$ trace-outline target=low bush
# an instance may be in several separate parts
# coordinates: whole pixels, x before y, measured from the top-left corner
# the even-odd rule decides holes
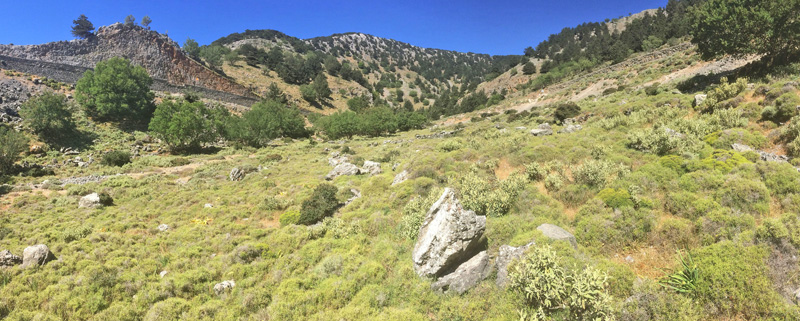
[[[517,194],[523,189],[526,181],[524,176],[516,173],[511,175],[508,179],[499,182],[485,179],[473,172],[470,172],[460,180],[460,189],[462,198],[462,202],[466,208],[474,211],[480,215],[497,216],[505,215],[510,209],[516,199]]]
[[[697,220],[696,225],[698,230],[698,234],[702,239],[703,244],[712,244],[721,240],[736,240],[741,233],[753,230],[755,224],[755,220],[752,215],[741,213],[735,213],[726,207],[713,210]]]
[[[339,205],[336,195],[339,190],[331,184],[323,183],[316,187],[312,194],[309,198],[302,202],[298,224],[310,225],[320,221],[324,218],[333,215],[333,214]]]
[[[101,162],[102,165],[120,167],[126,164],[131,163],[131,154],[127,152],[121,151],[111,151],[103,155]]]
[[[555,109],[554,116],[556,123],[562,123],[565,119],[572,118],[580,114],[581,110],[580,106],[573,102],[565,102],[557,105]]]
[[[24,135],[0,124],[0,176],[10,174],[16,161],[20,159],[21,153],[27,148],[28,140]]]
[[[769,213],[769,203],[771,200],[769,191],[762,181],[747,179],[736,176],[729,178],[715,194],[715,200],[721,205],[745,213],[753,215],[759,215]]]
[[[34,97],[24,102],[19,112],[27,126],[35,133],[48,140],[58,140],[60,135],[68,134],[76,129],[73,121],[71,111],[68,109],[66,101],[67,99],[64,95],[46,91],[42,94]]]
[[[774,106],[767,106],[762,112],[762,118],[768,120],[778,123],[786,122],[794,116],[798,114],[797,107],[800,103],[800,98],[797,94],[790,92],[782,95],[776,100]]]
[[[300,217],[300,211],[296,210],[291,210],[282,214],[279,219],[281,226],[286,226],[294,224],[298,224]]]
[[[603,246],[617,249],[632,245],[646,239],[655,225],[655,216],[650,209],[636,209],[632,207],[624,207],[613,209],[607,207],[597,199],[586,203],[576,215],[576,235],[582,235],[580,241],[588,246],[599,247]]]

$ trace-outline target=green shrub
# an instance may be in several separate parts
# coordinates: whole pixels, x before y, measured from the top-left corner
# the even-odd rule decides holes
[[[20,155],[27,148],[28,140],[24,135],[12,129],[7,128],[0,124],[0,176],[10,174],[16,161],[20,159]]]
[[[791,165],[787,163],[771,162],[758,162],[755,168],[762,178],[764,183],[769,190],[771,195],[777,197],[784,197],[790,194],[796,193],[800,193],[800,173]]]
[[[769,319],[773,313],[786,304],[780,296],[774,290],[765,261],[768,255],[768,249],[760,246],[744,246],[728,241],[724,241],[692,251],[692,255],[699,270],[699,276],[696,286],[696,297],[700,304],[713,306],[717,317],[741,315],[748,319]]]
[[[120,167],[131,162],[131,154],[127,152],[121,151],[115,150],[117,151],[111,151],[103,155],[101,162],[102,165],[109,166],[113,166]]]
[[[597,198],[601,200],[608,206],[612,208],[633,207],[634,203],[628,191],[624,189],[607,188],[602,190],[597,194]]]
[[[622,303],[619,320],[622,321],[657,320],[692,321],[704,320],[704,316],[702,307],[693,301],[691,297],[667,290],[653,282],[645,279],[636,286],[633,291],[633,295]]]
[[[104,206],[110,206],[114,204],[114,201],[112,197],[106,192],[99,192],[98,195],[100,200],[100,204],[102,204]]]
[[[723,185],[715,194],[716,201],[721,205],[746,213],[753,215],[765,214],[769,212],[769,203],[771,200],[769,191],[762,181],[758,180],[754,180],[742,178],[737,176],[728,179]]]
[[[76,99],[86,110],[87,114],[99,120],[119,121],[127,119],[146,123],[150,118],[155,108],[153,101],[154,95],[150,90],[152,80],[146,70],[140,66],[135,66],[127,59],[116,57],[98,63],[93,70],[86,71],[75,87]]]
[[[624,207],[613,209],[606,207],[596,199],[584,205],[576,216],[576,235],[581,235],[580,241],[588,245],[597,247],[604,246],[612,248],[621,248],[645,240],[655,225],[655,217],[650,209],[636,209],[632,207]]]
[[[412,199],[404,206],[400,226],[400,234],[411,240],[415,240],[418,236],[419,230],[424,220],[426,215],[430,208],[441,195],[442,191],[441,189],[436,188],[428,192],[429,193],[427,197],[418,196]]]
[[[755,225],[755,219],[750,214],[736,214],[726,207],[713,210],[702,217],[696,223],[699,235],[701,237],[704,244],[712,244],[721,240],[735,240],[743,232],[752,230]]]
[[[555,108],[554,117],[557,123],[562,123],[565,119],[572,118],[580,114],[581,110],[580,106],[573,102],[566,102],[560,104]]]
[[[548,173],[548,169],[540,163],[534,163],[527,164],[525,168],[525,172],[531,181],[539,181],[545,178]]]
[[[451,140],[446,140],[442,142],[437,145],[437,149],[444,152],[449,152],[461,149],[463,146],[461,140],[457,139],[449,139]]]
[[[715,209],[721,208],[719,204],[713,200],[708,198],[700,197],[691,192],[685,191],[678,191],[667,193],[665,201],[665,207],[668,212],[674,215],[685,218],[690,220],[694,220]]]
[[[714,111],[720,107],[720,103],[736,96],[747,88],[747,78],[739,78],[735,83],[729,83],[727,77],[722,77],[720,80],[720,84],[707,93],[707,97],[703,104],[706,110],[710,111]]]
[[[765,137],[759,133],[744,129],[728,129],[730,130],[718,131],[710,134],[704,137],[704,141],[716,149],[730,149],[732,144],[737,143],[746,145],[756,149],[759,149],[764,147],[767,141]]]
[[[564,179],[562,175],[557,173],[551,173],[546,176],[544,181],[545,187],[548,191],[554,192],[560,190],[564,185],[565,184]]]
[[[597,160],[588,160],[574,169],[573,173],[573,178],[576,183],[585,184],[591,187],[602,187],[611,180],[611,175],[619,173],[621,169],[620,166],[607,161]]]
[[[518,194],[524,187],[526,180],[521,174],[513,174],[506,180],[499,182],[483,179],[474,172],[470,172],[460,180],[460,190],[464,207],[474,211],[480,215],[485,215],[497,217],[504,215],[510,210]]]
[[[662,128],[656,129],[650,129],[636,130],[631,132],[628,136],[626,145],[629,147],[640,151],[653,153],[659,155],[665,155],[678,147],[681,139],[678,135],[672,135]]]
[[[281,226],[286,226],[294,224],[298,224],[300,217],[300,211],[296,210],[291,210],[282,214],[279,219]]]
[[[298,224],[309,225],[313,224],[333,214],[339,205],[336,195],[338,191],[336,187],[330,184],[324,183],[317,186],[310,197],[304,201],[303,201],[298,222]]]
[[[19,112],[27,126],[35,133],[48,140],[60,139],[59,135],[65,135],[75,130],[75,125],[73,121],[71,111],[67,108],[66,99],[64,95],[46,91],[45,92],[26,101],[22,106]]]
[[[742,164],[750,164],[751,162],[737,152],[730,150],[714,150],[710,155],[697,162],[690,162],[687,167],[691,171],[696,171],[705,169],[708,170],[715,170],[723,173],[727,173]]]
[[[613,320],[611,298],[606,292],[607,280],[607,275],[592,267],[580,268],[568,268],[550,246],[534,247],[527,256],[511,266],[509,273],[509,289],[517,295],[525,305],[520,310],[521,319],[545,320],[557,316],[567,317],[572,320]]]
[[[785,122],[798,114],[797,107],[800,103],[800,98],[793,91],[782,95],[775,101],[775,105],[765,108],[762,113],[762,118],[776,122]]]

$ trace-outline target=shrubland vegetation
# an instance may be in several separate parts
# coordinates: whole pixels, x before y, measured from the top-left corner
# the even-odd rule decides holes
[[[528,112],[473,112],[504,99],[505,94],[446,88],[426,112],[362,95],[349,98],[347,111],[304,117],[274,82],[264,100],[239,113],[192,95],[158,95],[125,85],[112,90],[137,95],[137,100],[92,100],[104,84],[82,79],[76,94],[84,95],[76,104],[51,93],[32,98],[21,110],[27,121],[18,129],[0,125],[0,187],[0,247],[19,255],[27,245],[46,243],[59,259],[30,269],[0,268],[0,318],[11,320],[158,320],[162,319],[341,320],[794,320],[800,318],[795,296],[800,242],[800,175],[797,159],[780,160],[779,155],[797,156],[800,144],[798,64],[789,64],[773,74],[733,74],[697,91],[675,90],[681,83],[656,83],[646,75],[635,75],[639,84],[582,100],[535,107]],[[455,188],[463,207],[485,216],[488,252],[494,256],[502,245],[534,245],[510,265],[508,288],[497,287],[493,275],[462,295],[436,293],[414,271],[411,255],[427,212],[446,187]],[[667,12],[632,23],[629,36],[611,35],[609,39],[641,39],[643,51],[669,40],[643,30],[657,22],[684,33],[686,1],[669,1]],[[334,152],[360,167],[367,160],[381,162],[382,174],[343,176],[324,182]],[[46,139],[72,129],[97,135],[75,155],[53,151],[58,145]],[[97,70],[86,79],[107,79],[113,84],[147,83],[125,60],[113,61],[117,79]],[[536,228],[544,223],[555,224],[574,234],[578,245],[548,239]],[[466,111],[473,121],[453,125],[435,121],[441,115]],[[80,197],[97,192],[104,206],[94,209],[77,207]],[[345,66],[326,57],[319,61],[328,75],[346,72]],[[552,136],[532,136],[527,130],[545,122],[554,123]],[[24,168],[23,163],[62,164],[48,172]],[[313,50],[280,35],[266,33],[305,53]],[[235,280],[235,288],[217,293],[213,286],[224,280]],[[550,70],[578,73],[567,60]],[[41,152],[32,152],[28,142],[35,139],[46,141]],[[100,160],[83,167],[72,165],[75,157]],[[577,121],[583,129],[572,133],[558,131]],[[303,79],[309,84],[326,77],[321,71]],[[149,128],[124,126],[128,119],[149,124]],[[691,104],[698,93],[708,94],[703,104]],[[393,185],[395,176],[405,171],[408,179]],[[77,183],[72,177],[104,177]],[[398,80],[388,76],[381,81],[392,86]],[[233,167],[245,174],[233,180]]]

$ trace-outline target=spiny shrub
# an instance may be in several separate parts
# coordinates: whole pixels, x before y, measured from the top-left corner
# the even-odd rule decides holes
[[[755,219],[751,215],[743,213],[735,213],[727,208],[720,208],[711,211],[697,221],[698,232],[702,239],[703,244],[712,244],[721,240],[734,240],[743,232],[752,230],[755,225]]]
[[[705,169],[718,171],[722,173],[726,173],[743,164],[750,164],[751,162],[735,151],[729,150],[714,150],[710,155],[699,161],[688,163],[687,168],[691,171],[696,171]]]
[[[550,246],[535,247],[523,260],[512,265],[509,275],[510,282],[509,289],[519,296],[524,305],[519,311],[523,320],[544,320],[559,316],[573,320],[613,320],[611,298],[606,291],[608,276],[593,267],[579,268],[580,267],[569,268]]]
[[[576,234],[582,235],[581,242],[590,246],[605,247],[616,249],[630,246],[647,238],[655,225],[655,217],[652,211],[648,209],[636,209],[630,206],[613,209],[607,207],[598,200],[591,200],[584,205],[576,216]]]
[[[451,140],[447,140],[442,142],[437,145],[437,149],[444,152],[449,152],[461,149],[463,146],[462,142],[460,140],[452,139]]]
[[[564,179],[562,175],[557,173],[550,173],[552,174],[548,174],[545,178],[545,188],[549,191],[557,191],[561,189],[564,185]]]
[[[656,129],[645,129],[632,131],[627,138],[627,146],[636,150],[653,153],[659,155],[664,155],[679,147],[681,138],[680,136],[672,134],[662,128]]]
[[[480,215],[497,216],[505,215],[509,211],[515,200],[517,195],[524,187],[526,180],[523,175],[516,173],[512,174],[509,178],[501,182],[491,181],[478,176],[475,172],[469,172],[460,182],[460,189],[464,206],[469,209],[474,211]]]
[[[748,130],[742,129],[729,129],[727,130],[719,131],[706,135],[703,139],[706,143],[717,149],[727,149],[731,148],[731,145],[735,143],[746,145],[758,149],[765,146],[767,139],[759,133],[754,133]]]
[[[333,215],[339,204],[336,196],[338,189],[331,184],[323,183],[316,187],[311,196],[302,203],[298,224],[309,225],[316,223],[326,217]]]
[[[747,78],[739,78],[735,83],[730,83],[726,77],[721,77],[719,85],[708,92],[707,97],[703,104],[708,111],[715,111],[723,101],[734,97],[746,89],[747,85]]]
[[[525,166],[525,172],[528,177],[531,181],[539,181],[545,178],[548,173],[548,169],[543,165],[539,163],[534,162],[529,164]]]
[[[699,276],[696,283],[696,298],[701,305],[711,305],[717,317],[740,315],[747,319],[795,319],[799,316],[796,311],[790,316],[779,317],[776,312],[786,310],[786,303],[774,289],[765,261],[768,255],[768,249],[761,246],[746,246],[728,241],[724,241],[693,251],[692,255],[699,270]]]
[[[728,179],[722,187],[716,192],[715,198],[720,205],[745,213],[754,215],[765,214],[769,212],[770,193],[764,183],[759,180],[752,180],[736,176]]]
[[[612,208],[633,207],[634,203],[628,191],[624,189],[607,188],[602,190],[597,194],[597,198],[601,200],[608,206]]]
[[[104,154],[100,164],[107,166],[114,166],[118,167],[122,166],[131,162],[131,154],[127,152],[121,151],[111,151],[105,154]]]

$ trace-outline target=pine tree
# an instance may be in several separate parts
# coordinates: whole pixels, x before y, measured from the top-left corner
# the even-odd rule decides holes
[[[149,30],[151,30],[150,29],[149,25],[152,21],[150,17],[146,15],[146,16],[143,17],[141,21],[141,26]]]
[[[332,93],[331,89],[330,89],[328,84],[327,79],[324,74],[320,73],[313,81],[312,86],[316,94],[317,101],[321,102],[325,99],[329,98]]]
[[[125,26],[127,26],[131,27],[135,25],[135,18],[133,15],[129,15],[125,18],[124,22]]]
[[[536,68],[534,64],[530,62],[527,62],[523,67],[522,72],[523,70],[523,74],[527,75],[531,75],[536,73]]]
[[[89,38],[93,35],[92,31],[94,30],[93,24],[91,23],[85,15],[81,14],[76,20],[73,20],[72,35],[75,37],[84,39]]]

